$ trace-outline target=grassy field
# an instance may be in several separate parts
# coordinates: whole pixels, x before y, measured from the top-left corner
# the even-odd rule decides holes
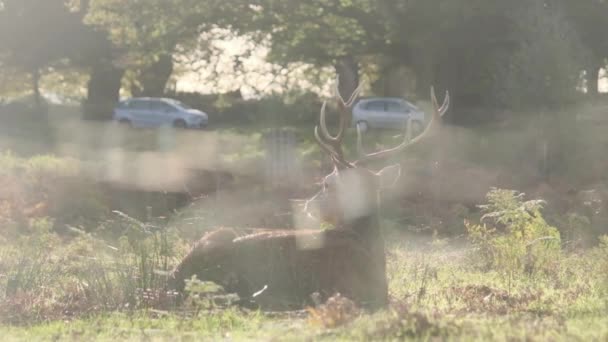
[[[160,293],[164,283],[164,275],[186,250],[187,241],[180,237],[180,230],[166,226],[153,230],[151,226],[128,217],[106,222],[104,227],[90,233],[75,231],[61,236],[52,231],[50,222],[44,219],[32,220],[19,232],[4,230],[0,266],[1,281],[0,332],[5,340],[272,340],[283,341],[306,340],[427,340],[432,339],[449,340],[604,341],[608,336],[608,236],[596,248],[569,250],[557,230],[542,219],[538,201],[525,201],[514,192],[497,190],[489,195],[486,214],[494,218],[496,226],[467,223],[467,238],[426,238],[404,231],[398,223],[387,219],[383,221],[388,248],[388,272],[391,301],[389,308],[376,313],[366,313],[340,300],[301,312],[267,313],[225,306],[227,295],[215,290],[193,292],[199,297],[178,307]],[[121,237],[113,238],[108,231],[112,230]],[[509,223],[501,229],[499,222]]]
[[[419,200],[387,201],[382,222],[388,249],[388,271],[391,306],[377,313],[363,312],[343,299],[298,312],[274,313],[253,311],[229,305],[231,296],[205,286],[189,301],[179,306],[162,291],[168,272],[202,233],[218,226],[272,226],[291,223],[291,216],[284,219],[285,199],[264,189],[260,184],[238,182],[210,195],[202,196],[184,207],[141,218],[120,211],[93,179],[102,175],[116,175],[117,170],[154,170],[170,159],[179,167],[220,168],[237,172],[255,167],[263,155],[261,127],[220,127],[204,132],[189,131],[176,134],[161,130],[124,130],[105,123],[89,123],[63,119],[49,122],[44,134],[33,136],[29,125],[21,130],[2,127],[0,149],[14,151],[0,154],[0,183],[4,188],[0,202],[0,334],[2,341],[69,340],[210,340],[404,340],[608,341],[608,240],[607,235],[604,185],[605,163],[600,158],[608,142],[597,124],[588,129],[578,126],[568,130],[566,152],[559,161],[571,167],[561,168],[556,183],[577,191],[566,210],[554,203],[568,192],[547,191],[548,196],[523,195],[515,191],[494,190],[480,200],[487,206],[473,210],[457,202],[448,204]],[[504,129],[454,128],[445,134],[451,143],[440,146],[444,154],[460,161],[463,167],[479,170],[498,168],[518,185],[528,182],[526,164],[534,159],[535,126]],[[298,156],[317,171],[322,164],[309,127],[297,127]],[[368,148],[392,144],[401,138],[393,134],[367,135]],[[462,189],[463,183],[457,174],[448,173],[446,188]],[[409,158],[423,158],[427,150],[414,150]],[[344,144],[353,147],[354,134],[350,134]],[[135,173],[153,183],[150,173]],[[481,179],[475,178],[464,183],[465,189]]]
[[[46,321],[26,321],[0,327],[3,340],[189,340],[336,340],[403,339],[422,340],[437,339],[444,340],[605,341],[608,336],[608,300],[606,296],[605,274],[599,273],[602,266],[596,257],[608,258],[608,246],[582,254],[560,256],[560,265],[550,274],[531,277],[521,273],[509,279],[499,270],[481,270],[474,251],[467,247],[449,247],[449,241],[409,242],[407,236],[402,236],[400,245],[391,247],[389,262],[390,289],[394,300],[389,309],[373,314],[344,310],[339,307],[329,307],[316,310],[314,316],[306,313],[272,314],[235,309],[188,309],[164,310],[123,308],[119,310],[88,314],[86,318],[76,316]]]

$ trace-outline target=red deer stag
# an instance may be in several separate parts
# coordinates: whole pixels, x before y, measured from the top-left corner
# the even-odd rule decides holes
[[[420,135],[413,139],[407,133],[405,140],[397,147],[364,155],[358,161],[350,162],[345,159],[341,144],[346,130],[348,111],[359,93],[357,89],[348,101],[344,101],[338,94],[340,109],[338,134],[331,136],[326,125],[325,102],[320,113],[320,125],[316,126],[314,132],[317,143],[330,157],[334,165],[334,171],[325,178],[321,191],[314,197],[322,203],[320,210],[324,219],[333,223],[336,228],[308,230],[243,230],[223,228],[208,233],[197,242],[190,252],[174,270],[169,279],[170,288],[183,292],[186,280],[196,275],[199,280],[211,281],[221,285],[229,292],[236,293],[242,298],[249,298],[262,308],[277,310],[300,308],[310,302],[312,293],[320,294],[322,299],[339,293],[370,309],[375,309],[385,306],[388,300],[384,242],[378,220],[379,194],[381,189],[394,184],[400,173],[399,165],[388,166],[379,172],[374,172],[359,165],[369,160],[376,160],[401,151],[422,140],[439,123],[449,104],[449,96],[447,92],[443,105],[439,107],[432,88],[431,94],[434,110],[430,123]],[[358,134],[360,145],[362,136]]]

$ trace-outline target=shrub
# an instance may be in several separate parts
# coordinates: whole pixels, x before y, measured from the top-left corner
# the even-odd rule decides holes
[[[127,293],[135,289],[139,289],[143,291],[163,288],[166,283],[166,277],[167,273],[173,265],[173,260],[176,255],[176,250],[180,246],[176,231],[165,227],[161,227],[140,221],[121,213],[117,212],[125,229],[123,235],[119,240],[119,253],[122,257],[122,264],[124,271],[124,278],[120,283],[127,287],[124,292]]]
[[[241,124],[248,123],[254,123],[266,125],[272,124],[293,125],[304,123],[310,123],[317,119],[320,106],[318,96],[313,93],[294,92],[285,95],[273,94],[257,99],[244,99],[238,94],[205,95],[194,93],[172,93],[166,94],[207,113],[210,117],[209,121],[212,125],[233,123],[237,122]]]
[[[0,198],[0,222],[4,223],[3,228],[16,225],[19,229],[27,227],[29,218],[53,217],[54,221],[59,224],[84,225],[94,222],[99,222],[109,212],[105,206],[101,192],[92,180],[88,179],[79,161],[68,158],[62,158],[46,155],[24,159],[15,156],[9,152],[0,153],[0,184],[4,185],[3,194]]]
[[[123,236],[119,241],[101,240],[95,234],[72,228],[72,237],[61,237],[52,230],[52,219],[31,219],[27,230],[0,247],[0,323],[9,322],[16,323],[49,319],[59,319],[67,316],[80,315],[106,310],[166,307],[174,303],[164,291],[167,271],[172,268],[183,245],[173,230],[143,223],[124,215],[117,220],[105,223],[116,225],[115,230],[123,229]]]
[[[560,237],[558,230],[547,223],[541,213],[543,201],[537,200],[523,201],[524,194],[511,190],[493,189],[487,194],[488,204],[481,207],[485,214],[481,217],[482,224],[473,224],[465,222],[469,239],[476,248],[476,258],[482,261],[484,267],[498,270],[510,280],[516,275],[525,273],[531,275],[541,272],[551,271],[561,252]],[[491,226],[484,222],[491,221]]]
[[[603,290],[608,292],[608,235],[600,236],[600,241],[599,246],[592,250],[592,258],[596,261],[597,269],[595,273],[599,275],[602,279],[604,286]]]
[[[46,251],[54,248],[59,244],[59,240],[57,236],[51,232],[52,221],[45,219],[37,219],[30,222],[29,227],[33,234],[20,237],[15,245],[3,250],[3,259],[0,263],[0,271],[6,275],[5,294],[9,295],[22,291],[26,291],[36,289],[43,286],[47,283],[49,275],[57,271],[53,264],[51,254]]]

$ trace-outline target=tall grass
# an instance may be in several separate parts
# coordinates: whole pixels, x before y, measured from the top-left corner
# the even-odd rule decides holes
[[[112,230],[123,229],[123,237],[113,242],[101,239],[94,234],[72,228],[72,237],[61,237],[52,231],[48,220],[32,220],[28,235],[24,234],[17,240],[0,247],[0,275],[0,321],[16,323],[67,317],[111,310],[131,310],[165,306],[171,303],[164,292],[168,272],[174,265],[183,245],[173,231],[164,227],[157,227],[140,222],[123,214],[111,224],[119,225]]]

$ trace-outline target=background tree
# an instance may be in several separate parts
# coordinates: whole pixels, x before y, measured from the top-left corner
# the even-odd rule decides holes
[[[586,76],[586,87],[587,93],[593,96],[598,95],[598,74],[600,69],[606,67],[606,58],[608,58],[608,41],[607,37],[608,21],[608,2],[604,0],[563,0],[563,4],[565,9],[564,16],[577,32],[582,42],[590,53],[587,63],[584,68]]]
[[[270,50],[267,60],[283,67],[267,69],[268,73],[284,73],[289,66],[306,64],[317,70],[332,68],[341,76],[341,94],[348,96],[363,74],[370,80],[374,94],[413,97],[426,94],[429,85],[452,89],[457,119],[465,119],[469,115],[462,108],[482,106],[497,107],[525,107],[542,105],[557,105],[575,98],[580,72],[585,70],[588,77],[588,88],[592,94],[597,88],[595,76],[608,54],[603,24],[608,4],[601,0],[502,1],[498,0],[323,0],[299,1],[259,0],[255,1],[183,0],[124,1],[120,0],[23,0],[5,0],[1,8],[0,55],[5,75],[10,70],[27,74],[34,93],[39,94],[39,78],[51,67],[67,66],[78,68],[89,75],[85,112],[107,118],[122,89],[134,95],[160,96],[165,92],[169,78],[178,76],[174,61],[183,59],[220,60],[210,41],[221,39],[221,35],[246,37],[254,42],[253,46],[267,45]],[[234,58],[234,74],[244,73],[243,62],[248,52]]]
[[[302,61],[320,66],[333,65],[340,74],[347,64],[358,75],[357,65],[361,61],[375,65],[376,78],[387,78],[396,68],[405,67],[413,70],[419,95],[425,94],[431,84],[452,89],[454,102],[461,108],[480,106],[526,107],[540,103],[557,104],[572,100],[576,93],[579,73],[588,63],[588,46],[574,23],[566,0],[543,1],[454,0],[370,1],[346,1],[318,0],[306,3],[286,1],[260,0],[254,5],[239,7],[250,14],[249,20],[232,23],[231,27],[242,32],[259,32],[260,37],[271,37],[271,59],[280,62]],[[378,95],[392,92],[381,87]],[[599,30],[599,21],[590,25]],[[596,1],[596,6],[603,5]]]
[[[340,76],[342,82],[340,92],[347,98],[358,83],[360,71],[360,61],[366,58],[378,56],[390,50],[401,51],[401,58],[407,58],[407,48],[397,46],[401,41],[394,42],[388,39],[387,24],[380,12],[386,12],[386,6],[393,7],[396,12],[401,6],[399,2],[361,0],[351,1],[316,0],[304,2],[290,1],[261,0],[252,5],[241,4],[238,9],[247,14],[248,20],[237,20],[223,23],[241,33],[257,33],[260,41],[270,39],[270,61],[281,64],[296,62],[308,63],[317,67],[332,66]]]
[[[230,5],[217,1],[173,0],[169,1],[161,0],[140,1],[96,0],[91,2],[86,22],[95,27],[109,32],[109,37],[112,43],[124,51],[123,64],[127,69],[127,85],[133,96],[159,96],[163,94],[168,81],[174,70],[174,59],[176,55],[187,54],[199,46],[201,34],[210,29],[214,22],[209,18]]]
[[[300,61],[319,66],[333,66],[338,73],[348,78],[349,70],[355,87],[360,72],[359,67],[361,61],[375,66],[365,71],[374,70],[370,78],[380,81],[380,87],[373,87],[379,95],[406,95],[382,85],[396,70],[406,67],[414,72],[418,95],[426,95],[431,84],[438,84],[455,90],[454,97],[458,103],[480,104],[489,96],[493,77],[495,56],[516,50],[511,32],[514,25],[504,13],[507,9],[523,2],[517,1],[507,4],[501,1],[460,0],[394,1],[352,1],[318,0],[310,2],[299,2],[263,0],[243,9],[250,14],[249,20],[231,23],[231,27],[241,32],[259,32],[259,36],[264,39],[270,36],[271,60],[280,63]]]
[[[548,1],[535,0],[528,2],[527,6],[514,9],[509,15],[517,19],[514,34],[517,38],[517,48],[513,53],[499,60],[503,64],[496,67],[499,76],[492,88],[495,95],[495,103],[513,108],[532,107],[552,107],[573,101],[577,95],[576,89],[580,82],[580,72],[588,65],[589,51],[580,39],[578,33],[564,15],[564,8],[559,1],[548,2]]]
[[[42,76],[51,68],[56,68],[64,65],[66,59],[70,54],[74,45],[70,38],[70,33],[74,27],[73,17],[63,0],[3,0],[0,9],[0,59],[3,68],[26,74],[30,82],[30,87],[36,103],[39,108],[41,104],[40,81]]]

